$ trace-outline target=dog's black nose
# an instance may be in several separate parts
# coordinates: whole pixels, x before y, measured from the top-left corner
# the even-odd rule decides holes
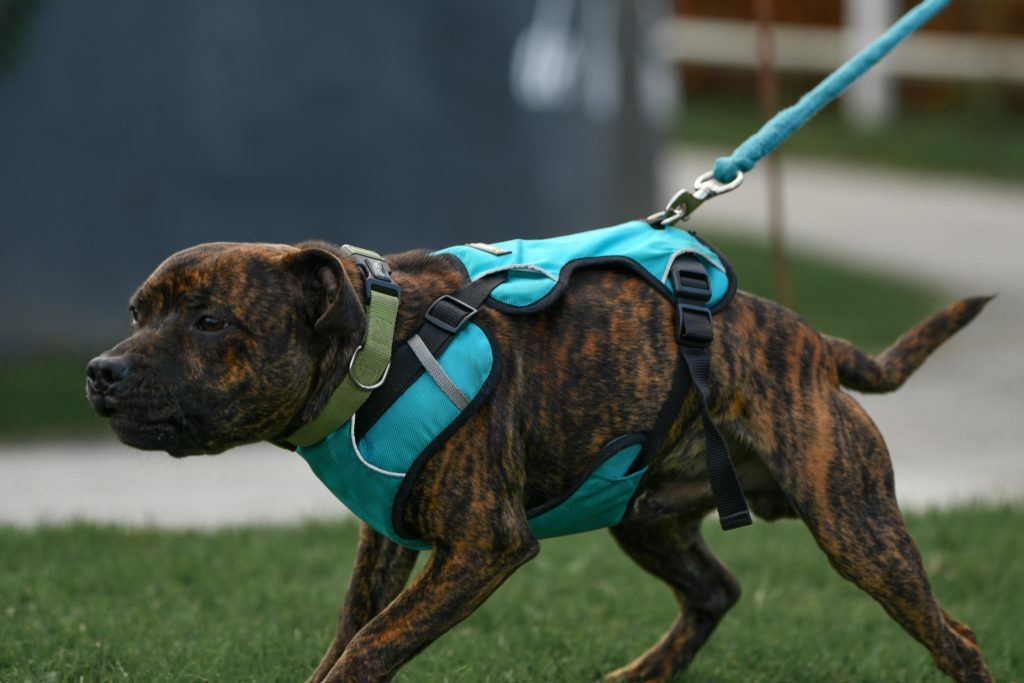
[[[130,374],[131,363],[123,356],[111,356],[101,355],[91,360],[87,367],[87,378],[90,388],[99,393],[104,393],[113,388]]]

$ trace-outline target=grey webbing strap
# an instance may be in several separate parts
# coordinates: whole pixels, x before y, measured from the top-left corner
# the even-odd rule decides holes
[[[460,411],[465,410],[469,404],[469,400],[452,380],[437,360],[431,353],[421,338],[417,333],[409,339],[407,343],[423,367],[430,375],[438,386]]]

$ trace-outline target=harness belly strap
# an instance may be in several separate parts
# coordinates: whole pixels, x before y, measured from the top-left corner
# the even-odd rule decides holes
[[[676,334],[682,361],[686,368],[690,383],[696,391],[701,411],[706,445],[707,470],[722,529],[728,530],[751,524],[752,519],[727,446],[709,412],[708,403],[710,399],[710,356],[709,347],[714,335],[711,312],[703,305],[712,296],[700,264],[695,264],[681,256],[672,264],[670,277],[677,300],[677,323]]]

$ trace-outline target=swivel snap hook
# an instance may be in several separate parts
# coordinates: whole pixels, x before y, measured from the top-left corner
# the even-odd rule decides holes
[[[736,178],[728,183],[722,183],[715,179],[713,172],[709,171],[696,179],[693,190],[683,189],[676,193],[669,202],[664,210],[647,218],[647,222],[654,227],[660,228],[674,225],[680,221],[687,221],[694,211],[706,201],[714,197],[731,191],[739,187],[745,178],[743,172],[738,172]]]

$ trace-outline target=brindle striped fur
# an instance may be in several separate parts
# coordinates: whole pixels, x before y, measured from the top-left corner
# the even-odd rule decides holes
[[[475,320],[495,333],[505,367],[500,383],[482,409],[423,467],[404,514],[407,525],[435,547],[424,570],[406,587],[416,554],[363,527],[356,564],[334,639],[311,681],[386,681],[407,661],[473,611],[513,572],[539,552],[523,511],[560,493],[582,473],[603,444],[619,434],[649,431],[668,391],[676,358],[672,306],[634,276],[611,268],[578,272],[565,296],[542,314],[512,317],[484,308]],[[715,320],[711,412],[728,439],[753,512],[765,519],[799,515],[838,571],[877,600],[908,632],[930,650],[939,668],[958,681],[991,681],[971,631],[944,612],[933,596],[920,557],[897,508],[888,452],[875,426],[841,385],[864,391],[888,391],[900,386],[937,346],[972,319],[988,300],[970,299],[953,304],[904,336],[880,357],[871,358],[844,341],[822,336],[798,316],[776,304],[742,292]],[[359,298],[360,274],[330,244],[310,243],[297,246],[209,244],[173,256],[135,294],[143,315],[130,338],[108,353],[130,357],[134,371],[115,409],[113,427],[127,443],[181,454],[216,451],[255,440],[280,440],[316,413],[339,381],[365,322]],[[699,522],[714,507],[705,473],[702,430],[691,395],[626,519],[611,531],[622,548],[649,572],[669,583],[680,605],[680,617],[662,640],[612,679],[667,681],[686,667],[741,591],[734,578],[711,554],[700,537]],[[461,278],[449,260],[409,251],[388,257],[404,295],[395,341],[402,342],[415,331],[430,300],[457,287]],[[206,306],[235,323],[222,335],[197,335],[189,324]]]

